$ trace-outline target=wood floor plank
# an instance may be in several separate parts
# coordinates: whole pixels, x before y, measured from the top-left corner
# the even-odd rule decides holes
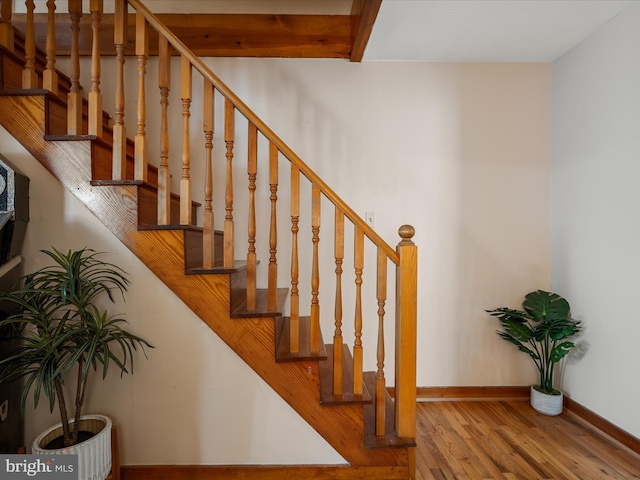
[[[512,473],[518,476],[518,478],[544,480],[548,478],[544,472],[540,472],[539,466],[530,464],[527,460],[522,458],[500,435],[501,430],[497,428],[491,428],[487,425],[481,425],[480,428],[484,431],[485,437],[483,444],[488,454],[491,455],[493,460],[497,462],[504,473]]]
[[[478,475],[482,478],[495,478],[496,474],[500,479],[501,473],[494,463],[488,460],[480,447],[475,435],[471,431],[467,429],[468,421],[457,409],[454,402],[444,406],[444,415],[449,421],[449,425],[454,428],[456,432],[467,445],[468,449],[468,459],[467,470],[472,474]],[[469,467],[472,468],[470,472]]]
[[[525,400],[492,400],[488,401],[442,401],[418,403],[416,465],[416,480],[508,479],[513,480],[563,480],[640,479],[640,456],[567,411],[557,417],[548,417],[535,412]]]
[[[609,445],[603,445],[603,441],[596,437],[588,436],[584,436],[581,440],[588,449],[600,451],[597,458],[612,466],[626,476],[623,478],[640,478],[640,459],[636,458],[630,458],[626,451],[618,448],[613,448]]]

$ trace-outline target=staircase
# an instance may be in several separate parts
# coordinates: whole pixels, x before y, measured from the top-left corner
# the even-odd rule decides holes
[[[97,33],[104,15],[101,1],[90,1],[93,34],[92,85],[85,99],[79,84],[79,19],[83,2],[68,1],[72,24],[72,51],[69,77],[55,69],[55,2],[48,2],[46,46],[36,45],[34,34],[34,2],[27,1],[26,32],[15,31],[11,24],[11,2],[2,2],[0,33],[0,124],[10,133],[134,253],[347,461],[352,473],[341,473],[341,478],[415,478],[416,249],[411,226],[400,227],[400,244],[393,250],[324,183],[293,151],[137,0],[116,0],[113,18],[117,71],[114,120],[103,111],[100,78],[100,47]],[[160,107],[162,114],[160,165],[156,167],[147,161],[145,82],[150,32],[158,36]],[[173,121],[182,125],[183,139],[179,195],[171,193],[168,139],[171,52],[181,58],[179,95],[182,108],[182,117]],[[135,50],[138,66],[137,128],[134,139],[128,139],[125,125],[124,66],[129,21],[135,28]],[[355,279],[349,278],[350,295],[355,301],[354,333],[343,335],[343,264],[345,257],[345,224],[352,223]],[[375,247],[377,320],[365,319],[362,293],[365,241]],[[191,130],[204,129],[205,187],[200,204],[193,200],[191,178]],[[322,279],[335,291],[333,305],[323,306],[323,316],[332,311],[332,337],[327,343],[321,327],[319,285],[322,265],[335,265],[333,279]],[[190,125],[193,71],[204,81],[203,126]],[[258,148],[268,143],[268,181],[270,193],[266,201],[257,201]],[[377,328],[376,371],[364,372],[364,360],[363,328]],[[224,159],[213,158],[213,122],[216,105],[224,110]],[[237,213],[238,179],[232,178],[239,161],[247,167],[246,212]],[[247,160],[235,158],[236,116],[246,120]],[[269,252],[265,288],[260,288],[258,249],[266,243]],[[331,258],[321,257],[320,228],[333,233]],[[395,279],[395,315],[386,315],[389,278]],[[224,205],[215,207],[222,229],[214,229],[214,192],[224,188]],[[321,205],[328,203],[335,209],[332,225],[321,225]],[[283,178],[290,179],[290,200],[284,206],[277,197]],[[235,218],[248,218],[246,243],[237,238]],[[227,166],[222,186],[213,183],[213,168],[220,163]],[[384,325],[387,317],[395,319],[394,339],[385,342]],[[279,251],[278,239],[285,236],[282,219],[288,217],[286,256]],[[307,258],[312,267],[310,283],[300,273]],[[268,218],[266,235],[259,235],[257,218]],[[385,360],[393,358],[395,372],[385,376]],[[311,233],[303,236],[301,224],[310,223]],[[310,219],[303,215],[305,202],[309,202]],[[310,304],[308,316],[300,305]],[[281,175],[283,162],[290,171]],[[354,337],[351,347],[344,337]],[[309,200],[300,194],[310,190]],[[196,224],[201,209],[202,224]]]

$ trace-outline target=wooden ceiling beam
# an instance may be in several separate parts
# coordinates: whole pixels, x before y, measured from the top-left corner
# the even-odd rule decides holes
[[[352,45],[350,57],[350,61],[355,62],[361,62],[366,46],[368,42],[382,2],[382,0],[353,0],[351,15],[351,43]]]
[[[189,48],[198,56],[225,57],[334,58],[351,58],[351,19],[349,15],[281,15],[259,14],[157,14],[158,18]],[[69,55],[71,48],[70,18],[68,14],[55,14],[57,55]],[[115,55],[113,44],[113,15],[105,14],[102,20],[100,44],[103,55]],[[84,14],[81,20],[80,39],[80,54],[86,56],[91,54],[92,35],[90,14]],[[47,13],[35,14],[36,44],[43,49],[46,42]],[[128,35],[129,43],[127,54],[134,55],[135,19],[130,14]],[[20,31],[26,31],[26,14],[13,14],[12,23]],[[150,55],[157,55],[158,36],[153,32],[150,36]]]

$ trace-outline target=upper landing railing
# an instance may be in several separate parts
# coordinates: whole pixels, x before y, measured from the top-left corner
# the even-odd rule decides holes
[[[158,34],[158,74],[160,130],[152,135],[160,140],[158,175],[158,225],[169,225],[170,176],[169,157],[169,103],[171,84],[171,55],[180,55],[180,85],[182,153],[180,179],[180,225],[193,224],[192,209],[191,147],[192,141],[191,120],[193,74],[198,75],[203,86],[202,113],[205,142],[202,146],[204,159],[203,268],[210,269],[221,262],[214,257],[213,164],[220,161],[227,166],[223,184],[224,194],[224,254],[221,263],[226,268],[233,268],[239,239],[235,239],[234,168],[239,163],[234,154],[238,112],[246,129],[247,151],[248,212],[240,212],[248,219],[246,256],[247,268],[247,311],[255,310],[257,302],[257,215],[264,208],[269,227],[264,237],[268,246],[267,282],[268,310],[276,309],[279,263],[284,263],[291,276],[284,283],[289,287],[290,349],[294,354],[307,344],[311,355],[320,351],[320,299],[319,290],[321,265],[334,264],[333,286],[335,293],[333,304],[333,394],[339,396],[343,393],[343,265],[346,245],[353,251],[354,281],[349,294],[355,301],[352,337],[353,369],[353,395],[363,394],[363,328],[377,328],[377,341],[368,348],[374,349],[377,367],[375,404],[377,437],[393,433],[400,437],[415,438],[417,274],[417,248],[411,240],[415,231],[409,226],[399,227],[401,240],[394,250],[371,228],[204,64],[138,0],[116,0],[113,24],[117,67],[113,128],[113,180],[125,179],[127,133],[125,127],[125,50],[130,18],[135,18],[135,53],[138,65],[137,83],[134,180],[146,181],[148,168],[147,95],[146,67],[149,54],[149,33]],[[68,0],[68,8],[71,24],[70,91],[68,95],[67,134],[103,135],[100,32],[103,13],[103,0],[90,0],[92,37],[91,82],[89,91],[87,132],[83,132],[83,100],[80,79],[79,35],[82,1]],[[55,1],[47,0],[46,66],[41,74],[35,68],[34,0],[26,0],[25,59],[22,83],[24,89],[45,88],[57,94]],[[388,264],[395,268],[394,356],[395,368],[395,432],[385,431],[385,394],[389,377],[385,375],[386,350],[385,325],[388,289]],[[290,218],[290,254],[278,255],[278,213],[283,210],[278,201],[278,190],[281,180],[278,166],[280,157],[288,160],[290,197],[286,213]],[[363,319],[363,294],[365,242],[375,247],[377,321]],[[320,258],[321,200],[327,199],[333,207],[333,255],[328,259]],[[310,262],[309,297],[310,326],[307,338],[301,338],[300,319],[301,263],[309,258]],[[265,138],[268,149],[266,165],[270,194],[268,202],[256,202],[259,144],[265,145]],[[12,1],[1,3],[0,44],[13,49]],[[301,180],[308,182],[310,213],[310,244],[301,243]],[[214,121],[216,107],[222,108],[224,159],[213,159]],[[345,234],[345,224],[354,230],[352,237]],[[129,15],[130,6],[136,15]]]

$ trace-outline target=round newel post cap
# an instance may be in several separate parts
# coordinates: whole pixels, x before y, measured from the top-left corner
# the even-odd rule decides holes
[[[415,245],[411,240],[415,234],[415,230],[413,226],[409,225],[402,225],[398,231],[399,235],[402,239],[399,245]]]

